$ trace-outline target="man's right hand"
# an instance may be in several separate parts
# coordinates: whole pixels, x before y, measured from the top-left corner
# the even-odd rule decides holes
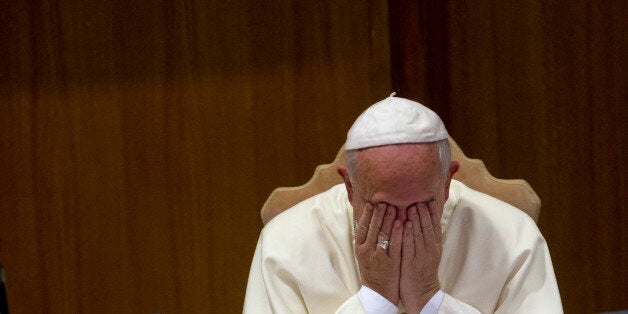
[[[355,249],[361,273],[362,284],[368,287],[383,296],[395,305],[399,303],[401,252],[403,224],[396,220],[396,207],[382,203],[374,204],[367,203],[364,207],[356,229]],[[386,250],[377,243],[389,240],[389,246]]]

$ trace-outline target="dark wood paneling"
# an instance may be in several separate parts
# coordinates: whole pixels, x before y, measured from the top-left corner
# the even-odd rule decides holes
[[[341,144],[352,120],[369,104],[390,94],[390,64],[386,2],[317,1],[309,3],[249,1],[13,1],[0,4],[0,71],[0,261],[6,272],[10,313],[149,313],[240,312],[250,263],[261,224],[258,211],[273,187],[300,184],[308,179],[316,165],[330,161]]]
[[[398,96],[408,98],[420,102],[435,111],[448,126],[449,123],[449,67],[448,60],[449,56],[445,53],[449,44],[448,35],[447,5],[445,1],[403,1],[391,1],[389,10],[391,34],[391,48],[392,84]]]
[[[261,224],[258,210],[273,187],[299,185],[309,178],[316,165],[331,161],[353,119],[368,105],[395,90],[402,96],[419,100],[439,112],[460,145],[470,156],[483,159],[496,176],[528,179],[544,201],[539,224],[550,245],[566,312],[589,312],[628,308],[625,291],[627,263],[625,137],[626,133],[626,1],[498,2],[485,1],[433,3],[428,1],[391,1],[389,42],[389,17],[386,2],[319,2],[199,1],[109,1],[8,1],[0,3],[0,227],[0,261],[6,272],[11,313],[54,312],[231,312],[240,310],[250,261]]]
[[[623,162],[626,157],[627,111],[626,83],[627,79],[625,34],[628,8],[625,1],[449,1],[444,13],[430,1],[408,0],[390,6],[424,8],[422,13],[405,14],[411,21],[391,23],[391,46],[406,49],[400,60],[393,60],[393,76],[407,79],[394,87],[409,88],[409,95],[444,94],[426,98],[447,100],[447,125],[452,135],[469,156],[484,160],[492,173],[505,178],[524,178],[535,188],[543,203],[539,225],[549,244],[566,313],[588,313],[628,308],[626,289],[628,267],[626,197],[626,168]],[[421,90],[443,78],[429,70],[430,64],[440,65],[446,59],[447,89]],[[444,29],[430,31],[428,25],[445,25],[447,44],[437,38]],[[417,32],[423,45],[409,44]],[[441,48],[438,59],[428,51]],[[417,59],[407,58],[415,54]]]

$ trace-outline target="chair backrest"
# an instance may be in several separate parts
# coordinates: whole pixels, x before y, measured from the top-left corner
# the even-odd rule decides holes
[[[455,179],[476,190],[492,196],[518,208],[526,213],[536,221],[540,212],[541,202],[538,196],[526,181],[519,179],[504,180],[495,178],[490,174],[481,160],[468,158],[452,138],[448,138],[451,146],[452,160],[458,161],[460,165],[458,172],[454,175]],[[278,214],[304,200],[328,189],[337,184],[343,183],[342,179],[336,170],[339,165],[344,165],[346,161],[344,147],[341,147],[333,163],[317,166],[311,179],[303,185],[295,187],[281,187],[274,190],[270,195],[263,206],[261,212],[262,222],[265,224]]]

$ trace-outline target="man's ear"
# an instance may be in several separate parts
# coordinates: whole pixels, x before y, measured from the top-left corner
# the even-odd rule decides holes
[[[449,190],[451,181],[455,173],[458,171],[459,167],[459,163],[456,161],[451,161],[450,164],[449,169],[449,173],[447,179],[445,183],[445,200],[447,200],[449,196]]]
[[[347,168],[344,166],[339,166],[337,169],[338,174],[342,177],[347,191],[348,197],[350,204],[353,200],[353,187],[350,179],[348,173]]]

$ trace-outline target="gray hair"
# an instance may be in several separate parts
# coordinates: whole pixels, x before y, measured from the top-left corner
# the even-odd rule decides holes
[[[441,162],[441,173],[444,179],[447,179],[449,175],[449,167],[451,160],[451,152],[450,145],[448,139],[444,139],[436,142],[438,150],[440,162]],[[346,160],[347,170],[350,182],[354,185],[354,176],[357,166],[357,153],[360,149],[356,149],[352,150],[346,150]]]

